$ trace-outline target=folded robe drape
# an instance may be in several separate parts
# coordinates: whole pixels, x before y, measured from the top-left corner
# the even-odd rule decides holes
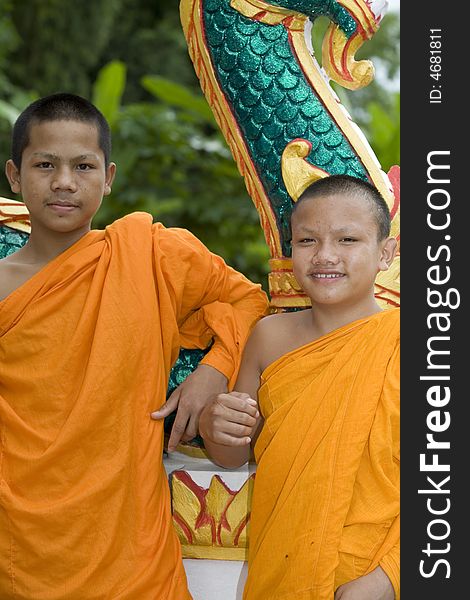
[[[281,357],[264,371],[258,397],[265,423],[255,448],[257,467],[251,516],[248,575],[244,600],[332,600],[337,587],[370,571],[380,564],[389,576],[399,597],[399,309],[392,309],[349,324]]]
[[[184,600],[190,598],[182,565],[180,546],[172,526],[168,482],[162,463],[163,421],[152,421],[149,414],[164,403],[169,371],[179,352],[180,328],[191,334],[191,318],[202,329],[194,311],[212,302],[211,311],[225,306],[214,348],[203,360],[231,377],[250,327],[266,309],[266,298],[259,288],[234,271],[186,231],[153,224],[150,215],[135,212],[101,231],[91,231],[0,303],[0,598],[45,600],[68,599]]]

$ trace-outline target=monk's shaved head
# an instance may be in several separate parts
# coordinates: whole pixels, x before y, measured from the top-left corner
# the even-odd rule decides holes
[[[24,149],[28,146],[30,138],[30,132],[32,125],[49,121],[74,121],[92,124],[96,127],[99,145],[104,155],[106,168],[109,164],[111,149],[111,135],[109,125],[101,112],[90,102],[84,98],[70,93],[58,93],[40,98],[32,103],[20,114],[13,127],[11,147],[11,157],[16,167],[20,169]]]
[[[390,236],[391,221],[390,212],[387,204],[377,189],[369,183],[360,179],[346,175],[332,175],[316,181],[306,188],[293,207],[291,215],[291,223],[294,218],[299,206],[306,201],[320,197],[340,195],[351,196],[364,199],[364,210],[371,211],[376,221],[378,230],[378,240],[380,241]]]

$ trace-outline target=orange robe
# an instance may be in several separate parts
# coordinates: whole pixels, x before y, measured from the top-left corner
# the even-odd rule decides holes
[[[227,321],[218,323],[218,340],[204,361],[231,377],[249,329],[266,309],[266,298],[262,291],[211,253],[187,231],[154,224],[150,215],[138,212],[116,222],[104,231],[91,231],[0,303],[0,598],[36,600],[119,600],[189,600],[179,542],[172,526],[168,482],[162,462],[163,421],[152,421],[149,414],[164,402],[170,368],[178,355],[180,328],[195,315],[194,310],[209,303],[230,303],[231,313],[224,312]]]
[[[266,421],[254,449],[258,465],[255,481],[250,532],[248,575],[244,596],[244,600],[332,600],[337,587],[370,571],[380,564],[392,581],[398,599],[399,593],[399,309],[392,309],[349,324],[281,357],[263,371],[258,403]]]

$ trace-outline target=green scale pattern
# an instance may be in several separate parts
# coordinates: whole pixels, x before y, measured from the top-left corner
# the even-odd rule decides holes
[[[204,350],[194,349],[193,350],[181,348],[178,358],[170,372],[169,382],[167,390],[167,399],[176,388],[185,380],[187,376],[195,370],[199,363],[209,351],[210,347]],[[175,411],[165,418],[164,425],[165,432],[170,433],[176,416],[176,411]],[[191,446],[204,447],[202,438],[198,435],[190,441]]]
[[[283,150],[290,141],[297,138],[305,139],[313,145],[307,160],[331,174],[346,174],[366,180],[367,175],[357,155],[332,119],[319,98],[306,80],[289,44],[288,33],[283,25],[267,25],[247,18],[230,7],[230,0],[203,0],[203,14],[205,33],[211,58],[220,85],[235,117],[267,195],[275,212],[284,256],[291,256],[289,223],[292,203],[282,178],[281,159]],[[353,32],[352,17],[333,1],[286,0],[272,3],[307,14],[312,19],[326,14],[350,34]]]
[[[4,258],[9,255],[21,248],[26,242],[28,238],[28,234],[20,232],[5,226],[0,226],[0,259]]]
[[[340,26],[348,38],[357,30],[356,22],[344,7],[338,4],[337,0],[271,0],[269,4],[295,11],[308,16],[312,21],[319,16],[325,16]]]

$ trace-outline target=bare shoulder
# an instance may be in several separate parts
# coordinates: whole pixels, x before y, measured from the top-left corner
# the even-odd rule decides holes
[[[33,265],[25,264],[22,261],[18,260],[18,256],[14,253],[0,260],[0,302],[8,296],[34,275],[39,270],[37,266]]]
[[[290,331],[302,325],[305,321],[306,311],[300,311],[296,312],[288,312],[269,315],[259,320],[254,329],[253,334],[256,330],[256,335],[257,335],[263,338],[282,335],[282,331]]]
[[[305,343],[306,333],[309,328],[310,319],[309,310],[304,311],[292,312],[269,315],[259,320],[253,330],[247,345],[247,350],[258,357],[261,372],[270,364],[286,353]]]
[[[15,288],[14,279],[15,278],[13,265],[11,260],[9,256],[0,260],[0,301],[7,297]]]

